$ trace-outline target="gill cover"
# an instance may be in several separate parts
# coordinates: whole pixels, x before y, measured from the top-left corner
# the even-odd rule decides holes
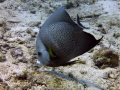
[[[40,65],[38,66],[47,65],[48,64],[50,60],[50,56],[48,50],[47,52],[46,48],[42,42],[39,36],[39,33],[36,40],[36,49],[38,57],[38,61],[36,62]]]

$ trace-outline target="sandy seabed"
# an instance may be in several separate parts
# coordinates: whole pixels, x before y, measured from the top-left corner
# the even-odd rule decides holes
[[[119,0],[90,0],[92,1],[86,0],[46,0],[0,0],[0,90],[120,90],[120,33],[120,4]],[[85,26],[91,28],[83,31],[90,33],[95,36],[96,39],[100,39],[103,35],[104,37],[98,45],[88,52],[84,54],[73,59],[74,60],[79,60],[76,64],[68,66],[64,66],[53,68],[45,66],[39,68],[36,64],[36,60],[37,60],[35,43],[36,37],[39,31],[39,29],[52,12],[56,10],[59,7],[66,4],[68,8],[67,10],[72,19],[76,22],[77,14],[81,17],[81,23]],[[98,55],[101,49],[105,51],[106,47],[108,52],[111,52],[118,56],[118,61],[114,61],[117,59],[112,58],[113,62],[109,64],[105,64],[106,61],[102,61],[102,64],[99,65],[99,61],[98,63],[97,60],[103,60],[103,58]]]

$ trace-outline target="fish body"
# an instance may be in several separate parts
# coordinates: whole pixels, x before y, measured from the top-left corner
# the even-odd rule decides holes
[[[41,28],[41,30],[39,32],[36,42],[36,46],[40,46],[35,49],[37,49],[37,53],[39,52],[43,53],[42,51],[43,49],[47,52],[46,55],[42,56],[44,54],[41,54],[41,56],[39,56],[43,58],[38,58],[38,59],[42,64],[40,65],[45,65],[53,67],[61,66],[66,64],[67,63],[72,59],[88,51],[96,45],[98,44],[101,39],[97,40],[90,34],[83,31],[84,28],[89,29],[85,27],[79,22],[78,18],[77,16],[77,20],[78,24],[75,23],[70,17],[67,12],[66,12],[64,7],[61,7],[53,13],[46,21]],[[46,57],[48,59],[46,59],[42,57]],[[53,56],[54,54],[54,58]]]

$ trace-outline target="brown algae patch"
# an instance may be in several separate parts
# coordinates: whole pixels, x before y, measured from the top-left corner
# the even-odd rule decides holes
[[[102,69],[108,67],[117,67],[119,64],[119,55],[114,51],[108,48],[103,48],[99,50],[94,54],[93,58],[95,65]]]

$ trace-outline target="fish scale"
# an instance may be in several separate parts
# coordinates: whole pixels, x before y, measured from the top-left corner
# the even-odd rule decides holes
[[[43,31],[46,32],[48,37],[44,36],[42,39],[43,42],[46,47],[49,47],[49,45],[52,45],[53,48],[51,49],[55,52],[56,52],[57,55],[62,56],[67,56],[65,55],[71,53],[67,51],[70,51],[69,44],[71,43],[72,39],[71,37],[72,35],[73,36],[71,31],[71,28],[66,28],[67,24],[66,22],[57,22],[54,24],[50,25],[47,31]],[[50,38],[48,39],[52,42],[48,44],[49,43],[44,40],[44,39],[48,38]],[[61,49],[65,50],[63,51],[65,52],[61,53]],[[61,26],[61,28],[58,27]],[[42,32],[41,35],[43,34]],[[70,35],[71,35],[71,36],[69,36]],[[71,40],[68,40],[69,39]]]

